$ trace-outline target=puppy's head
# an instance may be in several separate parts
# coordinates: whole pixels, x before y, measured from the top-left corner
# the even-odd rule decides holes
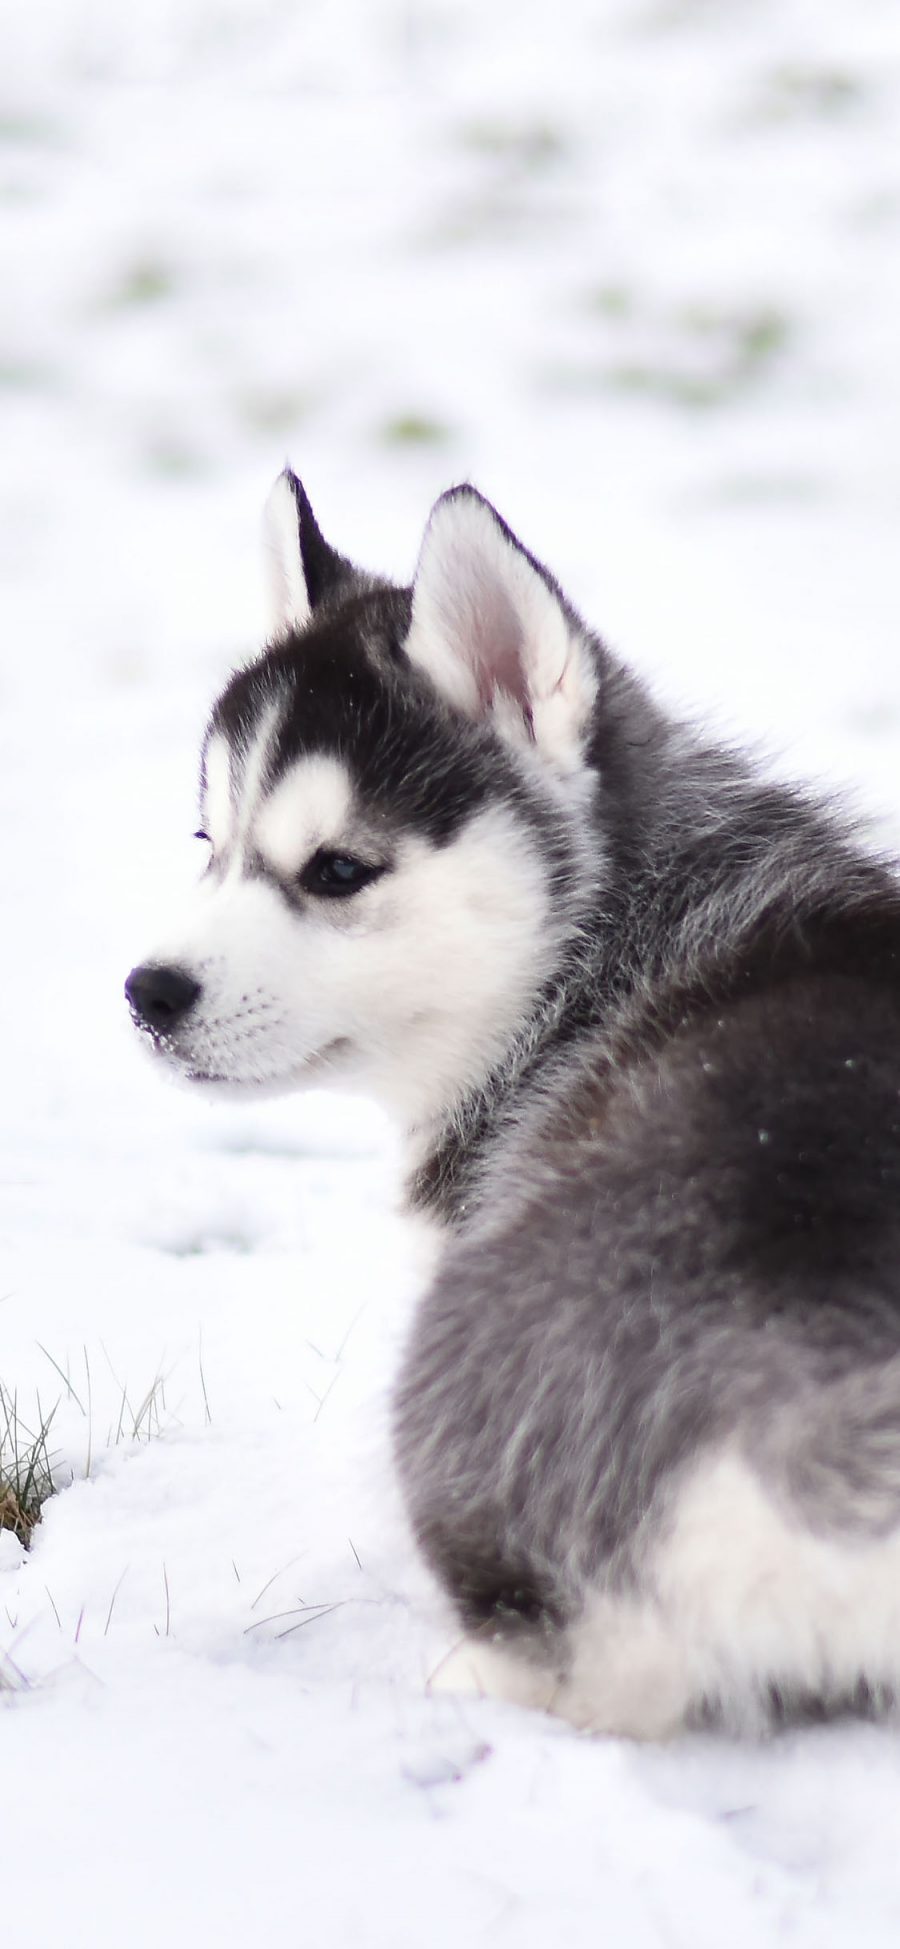
[[[358,571],[324,541],[300,482],[285,471],[270,495],[266,522],[274,604],[273,640],[258,660],[231,680],[210,716],[201,765],[201,836],[208,855],[190,919],[131,973],[125,988],[135,1021],[157,1051],[180,1075],[213,1088],[270,1093],[335,1079],[370,1090],[415,1124],[445,1111],[493,1066],[555,958],[586,870],[580,817],[589,780],[584,754],[598,683],[595,648],[552,582],[474,489],[452,489],[431,512],[412,589],[397,589]]]

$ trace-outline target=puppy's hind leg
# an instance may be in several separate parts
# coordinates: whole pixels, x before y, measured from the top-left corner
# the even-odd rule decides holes
[[[545,1656],[538,1658],[502,1638],[466,1637],[454,1646],[432,1674],[429,1690],[492,1698],[559,1717],[582,1731],[646,1741],[665,1741],[683,1729],[689,1717],[692,1690],[678,1642],[651,1606],[605,1595],[592,1598],[560,1646],[560,1660],[555,1669]]]
[[[603,1593],[591,1596],[569,1635],[570,1662],[551,1709],[580,1730],[643,1741],[663,1742],[683,1731],[691,1716],[692,1687],[683,1650],[675,1634],[652,1601]]]
[[[499,1639],[475,1635],[461,1638],[438,1663],[429,1679],[428,1692],[491,1698],[538,1711],[553,1712],[555,1699],[562,1682],[561,1676],[546,1664],[527,1657]]]

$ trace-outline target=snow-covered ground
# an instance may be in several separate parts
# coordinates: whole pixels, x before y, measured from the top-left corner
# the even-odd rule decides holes
[[[26,1421],[50,1411],[59,1484],[28,1554],[0,1534],[0,1937],[5,1949],[307,1942],[400,1949],[461,1943],[648,1946],[896,1944],[900,1920],[900,1743],[895,1732],[840,1726],[750,1750],[699,1738],[666,1752],[583,1739],[539,1717],[425,1693],[451,1628],[410,1549],[388,1470],[383,1402],[422,1266],[396,1215],[393,1141],[367,1106],[319,1097],[238,1111],[179,1096],[145,1067],[126,1023],[120,983],[191,872],[196,741],[214,688],[260,636],[257,510],[288,452],[338,547],[405,576],[431,499],[452,479],[475,477],[599,625],[676,699],[768,743],[780,768],[845,782],[900,841],[897,511],[900,482],[900,27],[886,0],[567,0],[552,10],[528,0],[342,0],[316,9],[280,0],[47,0],[4,13],[0,67],[0,775],[4,1049],[0,1170],[0,1379]]]

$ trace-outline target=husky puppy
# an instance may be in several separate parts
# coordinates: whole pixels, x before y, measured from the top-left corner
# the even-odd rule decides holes
[[[229,683],[213,709],[202,759],[202,822],[210,856],[189,924],[129,976],[133,1018],[172,1068],[210,1088],[269,1092],[339,1080],[374,1091],[403,1120],[411,1141],[410,1203],[442,1226],[441,1266],[419,1309],[395,1392],[395,1454],[416,1538],[461,1621],[442,1681],[555,1711],[580,1728],[655,1739],[699,1723],[750,1732],[801,1714],[889,1708],[900,1685],[900,893],[888,869],[860,848],[835,815],[673,722],[578,615],[550,575],[471,486],[451,489],[431,511],[411,591],[362,573],[324,541],[301,483],[285,471],[267,510],[277,621],[268,648]]]

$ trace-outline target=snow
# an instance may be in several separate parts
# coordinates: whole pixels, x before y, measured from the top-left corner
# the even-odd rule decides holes
[[[300,1939],[390,1949],[458,1942],[628,1946],[895,1944],[900,1923],[900,1748],[892,1730],[839,1725],[748,1749],[699,1737],[663,1751],[587,1739],[513,1709],[426,1693],[453,1630],[411,1548],[391,1477],[385,1398],[427,1253],[396,1213],[397,1145],[370,1106],[322,1097],[223,1110],[166,1088],[132,1042],[120,984],[192,874],[196,745],[212,693],[262,631],[259,510],[286,453],[303,473],[326,534],[364,563],[407,575],[431,499],[454,478],[475,477],[598,625],[675,700],[774,749],[777,768],[846,785],[896,843],[900,704],[897,589],[900,35],[883,0],[567,0],[567,6],[344,0],[325,10],[240,0],[43,2],[6,18],[0,96],[0,246],[3,260],[0,749],[5,1057],[0,1166],[0,1379],[25,1419],[49,1412],[58,1485],[29,1553],[0,1536],[0,1718],[5,1768],[0,1927],[5,1949]]]

